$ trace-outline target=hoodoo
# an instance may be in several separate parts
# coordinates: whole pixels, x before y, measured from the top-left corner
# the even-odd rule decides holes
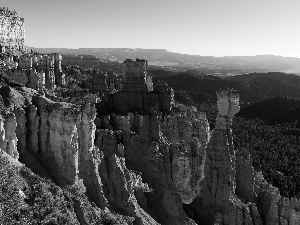
[[[217,103],[218,113],[214,130],[210,131],[206,115],[195,108],[174,102],[174,90],[161,80],[153,85],[151,75],[147,73],[148,63],[145,59],[127,60],[123,62],[123,75],[112,71],[106,72],[90,69],[85,76],[77,72],[64,75],[62,67],[62,55],[55,53],[46,55],[27,50],[24,41],[24,19],[17,17],[16,13],[0,7],[0,138],[1,160],[8,165],[0,165],[0,171],[5,171],[9,164],[14,166],[15,175],[23,181],[15,186],[20,205],[11,216],[7,203],[0,202],[0,223],[7,224],[14,219],[18,219],[26,224],[31,224],[33,217],[30,210],[38,204],[34,199],[42,190],[47,191],[47,196],[42,203],[46,204],[58,196],[63,199],[61,204],[53,204],[36,216],[41,220],[35,223],[45,223],[51,221],[55,224],[130,224],[151,225],[155,224],[172,225],[263,225],[293,225],[300,224],[300,204],[298,200],[282,198],[278,190],[266,182],[261,173],[254,172],[248,149],[238,149],[234,148],[231,126],[234,115],[239,112],[239,94],[233,90],[217,90]],[[35,173],[50,180],[46,181],[25,170],[25,166],[30,167]],[[33,193],[36,187],[41,188]]]

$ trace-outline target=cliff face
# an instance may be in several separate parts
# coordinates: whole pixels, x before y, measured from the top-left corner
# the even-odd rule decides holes
[[[3,150],[15,159],[18,160],[19,156],[19,154],[17,150],[17,144],[18,140],[16,134],[16,128],[17,126],[16,117],[14,113],[8,113],[0,116],[0,148]]]
[[[89,198],[99,207],[134,218],[137,224],[238,224],[300,224],[299,200],[282,198],[277,189],[268,184],[259,173],[254,172],[247,149],[234,150],[230,128],[233,115],[238,111],[238,94],[226,90],[218,93],[219,100],[218,104],[219,112],[215,128],[211,133],[205,116],[193,108],[175,104],[170,114],[164,114],[153,109],[148,114],[130,113],[126,116],[114,114],[97,116],[92,97],[81,104],[60,103],[51,101],[31,89],[2,87],[0,92],[6,111],[2,113],[0,123],[0,148],[16,159],[27,157],[29,152],[47,171],[48,175],[62,186],[74,184],[82,180]]]
[[[117,152],[126,159],[126,165],[129,169],[141,172],[141,176],[153,191],[145,193],[139,191],[135,191],[137,200],[141,207],[162,224],[193,224],[193,221],[189,221],[182,207],[182,203],[188,204],[199,195],[202,185],[204,177],[204,167],[206,148],[209,137],[209,129],[207,121],[204,115],[192,108],[188,108],[178,105],[174,112],[168,115],[164,115],[160,112],[156,112],[153,108],[150,114],[142,115],[135,113],[130,113],[126,116],[113,114],[108,117],[103,115],[98,122],[100,129],[96,144],[105,155]]]
[[[143,184],[141,176],[126,168],[124,154],[120,156],[119,152],[122,148],[121,144],[115,149],[109,143],[108,147],[112,149],[112,152],[108,152],[106,148],[100,150],[94,145],[96,128],[94,122],[96,115],[96,110],[91,99],[87,98],[85,102],[76,105],[68,103],[62,103],[54,102],[40,95],[31,89],[21,88],[17,90],[10,88],[4,87],[0,89],[0,93],[10,112],[12,113],[3,115],[0,122],[1,134],[0,147],[14,158],[18,159],[19,152],[25,162],[41,166],[46,168],[47,177],[51,177],[62,187],[75,184],[81,179],[86,188],[87,195],[103,210],[120,211],[125,215],[135,218],[136,224],[156,224],[156,221],[149,216],[138,204],[134,194],[135,190],[149,191],[146,184]],[[14,102],[18,94],[25,99],[21,102]],[[36,161],[30,161],[29,157]],[[17,141],[19,145],[17,150]]]
[[[217,93],[218,101],[217,105],[219,112],[216,121],[216,126],[212,133],[208,146],[207,155],[207,159],[205,167],[205,178],[204,183],[200,197],[194,201],[195,220],[199,221],[203,224],[247,224],[251,222],[251,218],[247,210],[240,200],[235,194],[236,182],[236,170],[235,165],[236,157],[236,153],[232,143],[232,137],[230,128],[232,119],[235,113],[237,113],[239,109],[238,102],[238,94],[230,91],[221,91]]]
[[[152,79],[147,73],[147,60],[125,60],[123,64],[124,76],[118,76],[112,72],[105,74],[93,71],[90,78],[83,81],[82,85],[90,89],[79,89],[71,90],[61,87],[56,90],[56,85],[63,86],[65,82],[61,67],[61,54],[42,55],[33,52],[21,55],[3,54],[7,50],[24,50],[24,20],[16,16],[15,12],[0,8],[0,48],[1,52],[0,69],[1,76],[13,80],[23,87],[13,88],[3,82],[4,86],[0,88],[0,149],[34,169],[41,175],[51,179],[64,188],[80,184],[88,197],[96,206],[88,204],[91,210],[99,208],[104,212],[122,214],[129,224],[148,225],[156,224],[171,225],[205,224],[224,225],[255,225],[270,224],[287,225],[300,224],[300,202],[295,199],[288,199],[281,197],[277,189],[268,184],[260,174],[254,171],[247,149],[234,149],[231,131],[232,118],[239,110],[239,94],[232,90],[217,91],[218,114],[215,129],[211,132],[205,115],[193,108],[175,103],[173,89],[163,82],[152,85]],[[76,215],[80,224],[91,224],[84,214],[81,203],[77,198],[74,203]]]
[[[16,12],[11,11],[1,6],[0,11],[0,20],[2,24],[1,23],[0,29],[1,27],[0,34],[0,47],[1,53],[5,51],[5,47],[13,48],[18,49],[22,49],[25,47],[24,42],[25,36],[24,19],[17,16],[16,17]]]
[[[114,114],[96,119],[96,109],[90,104],[73,105],[75,104],[53,102],[30,89],[22,88],[17,90],[10,88],[2,88],[1,94],[5,102],[14,99],[12,94],[21,93],[25,100],[21,102],[10,102],[11,109],[14,113],[6,121],[4,146],[8,146],[6,151],[13,156],[19,152],[22,158],[28,157],[28,153],[32,154],[58,183],[62,186],[73,184],[82,179],[87,191],[87,195],[101,208],[120,212],[124,215],[134,217],[138,224],[155,224],[159,222],[165,224],[194,224],[186,215],[182,207],[182,203],[188,204],[199,195],[204,177],[204,167],[206,146],[209,138],[209,127],[204,115],[191,108],[187,108],[178,105],[173,114],[167,115],[154,111],[144,116],[134,113],[124,116]],[[16,143],[18,139],[18,151]]]

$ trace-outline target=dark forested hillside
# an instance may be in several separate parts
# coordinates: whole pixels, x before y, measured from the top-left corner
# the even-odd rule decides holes
[[[163,80],[167,82],[167,84],[173,88],[175,92],[175,99],[184,103],[193,104],[199,104],[205,102],[207,103],[216,101],[215,91],[219,88],[227,88],[232,86],[236,86],[235,82],[229,82],[218,77],[214,76],[199,76],[193,75],[189,73],[178,73],[173,75],[165,76],[154,77],[153,80],[155,84],[159,80]]]
[[[280,96],[282,97],[275,97],[268,99],[242,107],[241,111],[239,112],[239,116],[251,119],[256,118],[263,120],[269,124],[290,123],[296,123],[297,127],[300,127],[298,123],[300,122],[300,99],[293,99]]]
[[[245,148],[250,151],[253,161],[253,165],[256,171],[262,171],[263,174],[267,181],[279,189],[281,194],[287,197],[300,197],[300,153],[299,149],[300,143],[300,129],[294,126],[294,124],[268,125],[264,122],[258,119],[247,119],[240,117],[234,119],[233,128],[234,144],[237,149]]]
[[[222,78],[214,76],[196,75],[185,72],[187,73],[166,74],[164,77],[161,73],[153,78],[155,83],[158,79],[166,81],[169,85],[173,87],[175,91],[175,99],[182,101],[185,103],[190,103],[199,104],[205,102],[212,102],[216,101],[215,91],[219,88],[223,89],[226,88],[233,88],[239,92],[240,96],[240,100],[242,103],[249,102],[255,102],[276,96],[285,96],[295,98],[300,98],[300,77],[292,74],[276,73],[258,73],[239,75],[226,78]]]
[[[254,102],[259,101],[275,96],[284,96],[296,98],[300,98],[300,77],[296,75],[290,74],[279,73],[273,72],[275,73],[257,73],[247,74],[226,78],[227,81],[234,81],[238,84],[234,89],[238,90],[241,96],[241,100],[245,102]]]
[[[258,102],[243,106],[234,121],[233,131],[234,137],[234,141],[236,148],[247,148],[251,153],[253,161],[253,165],[256,171],[262,171],[265,179],[279,189],[281,194],[288,197],[300,197],[300,140],[300,100],[280,96],[282,97],[275,97]]]

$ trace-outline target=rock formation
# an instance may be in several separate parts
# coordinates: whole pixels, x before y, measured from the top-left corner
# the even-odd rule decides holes
[[[122,115],[126,115],[130,112],[134,112],[136,111],[142,114],[150,112],[152,107],[156,111],[160,111],[166,113],[170,111],[174,102],[174,93],[173,89],[169,87],[166,83],[162,84],[161,82],[153,87],[153,85],[150,77],[147,75],[146,70],[148,64],[146,60],[135,59],[136,61],[129,60],[125,60],[123,64],[124,68],[123,82],[121,85],[121,90],[115,92],[106,96],[101,103],[97,105],[97,109],[100,114],[116,113]],[[119,86],[114,84],[113,84],[112,87]]]
[[[218,100],[217,104],[218,110],[215,129],[211,132],[205,115],[193,107],[188,107],[175,102],[173,89],[161,81],[153,85],[151,76],[147,74],[148,61],[141,59],[125,60],[123,64],[124,74],[120,75],[113,72],[105,73],[95,70],[81,80],[74,77],[65,79],[61,66],[62,57],[58,54],[43,55],[32,52],[24,52],[24,20],[17,17],[13,12],[0,8],[1,28],[1,78],[9,78],[12,82],[3,80],[0,89],[0,149],[14,158],[37,170],[40,175],[51,179],[64,188],[82,183],[89,199],[103,211],[119,214],[132,219],[132,224],[150,225],[154,224],[173,225],[204,224],[225,225],[300,224],[300,202],[295,199],[288,199],[281,197],[277,189],[266,182],[261,174],[254,171],[248,149],[234,149],[231,131],[232,119],[239,110],[239,94],[232,90],[219,90],[217,94]],[[89,224],[78,211],[79,220],[83,224]],[[23,54],[13,55],[11,49],[18,49]],[[75,211],[80,209],[80,202],[76,201],[77,207]],[[76,89],[67,89],[69,85]]]
[[[87,78],[83,81],[83,84],[84,88],[88,89],[94,93],[98,93],[102,94],[103,93],[107,93],[108,87],[106,80],[108,74],[106,73],[104,73],[98,70],[93,70],[91,76]]]
[[[1,75],[28,87],[38,90],[41,83],[45,83],[43,88],[45,88],[53,90],[56,84],[61,86],[65,84],[65,76],[62,72],[61,63],[62,58],[60,54],[55,53],[48,55],[44,55],[26,51],[28,50],[24,43],[25,36],[24,19],[17,16],[16,13],[2,7],[0,10],[0,51],[1,55],[0,60],[1,61],[0,66],[2,68]],[[46,75],[41,77],[41,73],[42,72]]]
[[[24,40],[25,38],[25,28],[24,19],[17,16],[15,11],[11,11],[4,7],[0,7],[0,22],[1,20],[0,32],[1,36],[0,37],[0,53],[4,53],[8,49],[24,50],[25,48]]]
[[[14,113],[9,113],[5,115],[0,117],[0,132],[1,136],[0,141],[0,148],[3,150],[15,159],[18,160],[19,156],[19,154],[17,150],[17,144],[18,140],[16,136],[16,129],[17,125],[16,120]]]
[[[147,75],[146,70],[148,66],[148,64],[146,60],[142,60],[138,59],[135,61],[128,59],[123,62],[124,76],[124,80],[122,90],[125,91],[136,92],[134,91],[143,92],[150,91],[150,89],[148,89],[146,79]]]

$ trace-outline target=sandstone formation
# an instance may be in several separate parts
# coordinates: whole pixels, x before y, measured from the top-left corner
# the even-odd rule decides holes
[[[0,38],[0,74],[2,81],[0,89],[0,149],[12,157],[35,169],[40,175],[51,179],[63,188],[81,183],[88,197],[96,206],[91,208],[125,216],[131,224],[150,225],[154,224],[173,225],[211,224],[218,225],[269,225],[273,224],[286,225],[300,224],[300,201],[281,197],[279,191],[265,181],[261,173],[255,172],[247,149],[234,149],[232,137],[231,126],[233,117],[239,110],[239,94],[233,90],[217,90],[218,104],[218,112],[215,129],[210,131],[206,116],[193,107],[188,107],[175,102],[173,89],[164,82],[152,83],[152,78],[147,73],[148,61],[143,59],[125,60],[123,64],[123,75],[112,72],[104,73],[98,70],[90,70],[89,74],[82,78],[79,73],[65,77],[61,65],[62,57],[58,54],[43,55],[35,52],[27,52],[24,43],[24,20],[17,17],[15,13],[0,7],[1,29]],[[76,214],[81,224],[92,224],[84,215],[81,202],[74,200]],[[13,50],[19,53],[13,55]]]
[[[126,60],[125,60],[123,64],[124,72],[124,80],[122,90],[125,91],[135,92],[136,91],[143,92],[150,91],[147,86],[146,79],[147,75],[146,70],[148,66],[148,64],[146,60],[142,60],[138,59],[135,61],[128,59]]]
[[[239,97],[238,94],[233,91],[226,90],[217,92],[218,102],[218,113],[216,121],[216,126],[212,133],[208,146],[207,157],[205,168],[205,179],[200,198],[195,201],[195,217],[196,221],[200,221],[204,224],[222,224],[226,225],[233,224],[251,224],[252,220],[248,209],[235,194],[236,184],[236,170],[235,166],[236,156],[235,150],[232,143],[232,138],[230,126],[233,117],[239,110],[238,101]]]
[[[108,74],[102,72],[98,70],[93,70],[91,76],[83,81],[84,88],[91,90],[94,93],[106,93],[108,88],[108,83],[107,85],[106,79]]]
[[[150,114],[145,115],[141,115],[136,112],[130,113],[126,116],[113,114],[108,117],[104,116],[100,117],[100,132],[96,141],[96,145],[107,154],[112,154],[116,152],[126,159],[126,166],[130,169],[141,172],[141,176],[154,191],[146,194],[136,191],[137,200],[146,211],[150,213],[157,221],[163,224],[195,224],[188,219],[182,207],[182,203],[188,204],[199,195],[202,185],[204,177],[204,167],[206,147],[209,137],[209,128],[205,116],[193,108],[187,108],[177,105],[175,111],[169,115],[164,115],[160,112],[156,112],[153,108]]]
[[[15,11],[11,11],[4,7],[0,7],[0,18],[1,24],[0,29],[0,53],[4,53],[7,49],[11,49],[24,50],[25,48],[24,40],[25,38],[25,28],[24,19],[17,16]]]
[[[15,159],[18,160],[19,156],[19,154],[17,150],[17,144],[18,140],[16,136],[16,129],[17,125],[16,120],[14,113],[9,113],[0,117],[0,132],[1,136],[0,141],[0,148],[3,150]]]
[[[0,51],[1,55],[0,60],[1,75],[10,79],[20,84],[37,90],[46,88],[53,90],[56,84],[61,86],[65,84],[65,76],[62,72],[61,64],[62,58],[60,54],[54,53],[48,55],[44,55],[33,52],[29,52],[24,42],[25,36],[24,19],[17,16],[15,11],[11,11],[2,7],[0,10]]]

